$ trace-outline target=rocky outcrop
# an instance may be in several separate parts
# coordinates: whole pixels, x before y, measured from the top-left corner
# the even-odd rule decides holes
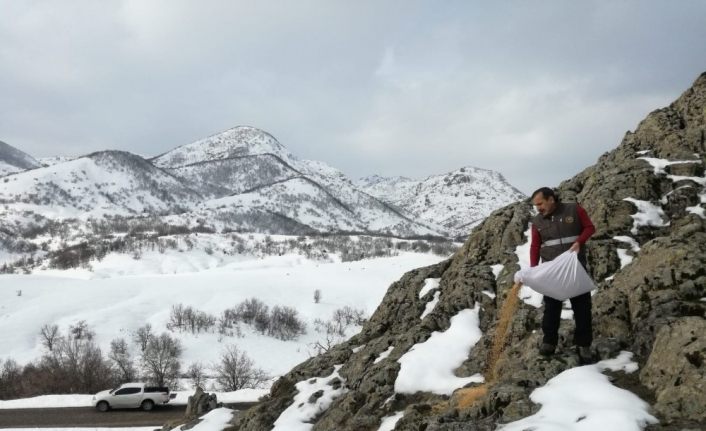
[[[395,430],[494,430],[498,425],[532,414],[539,408],[527,398],[531,391],[578,362],[570,343],[573,321],[563,320],[558,354],[548,361],[537,356],[542,309],[523,302],[513,315],[503,317],[499,311],[511,287],[513,274],[519,267],[516,250],[528,241],[526,233],[532,209],[527,200],[497,210],[473,230],[463,247],[447,261],[411,271],[390,287],[378,309],[357,336],[296,367],[275,384],[267,400],[238,417],[235,430],[269,430],[282,412],[292,405],[298,382],[333,374],[335,365],[347,388],[327,409],[310,418],[314,430],[377,430],[383,417],[404,410]],[[704,210],[706,199],[704,171],[706,160],[706,74],[701,75],[685,93],[670,106],[653,112],[632,132],[628,132],[618,148],[601,156],[597,163],[557,187],[564,200],[581,202],[598,228],[588,247],[589,271],[599,287],[594,297],[594,349],[601,358],[613,357],[621,350],[631,350],[642,371],[629,383],[644,392],[661,424],[650,429],[690,428],[704,422],[704,318],[706,314],[706,225]],[[397,393],[394,386],[401,366],[398,360],[416,344],[429,339],[435,331],[447,331],[455,314],[479,304],[479,326],[484,334],[455,373],[459,378],[481,373],[493,376],[482,386],[473,383],[449,396],[429,392]],[[490,352],[499,321],[506,317],[508,330],[504,351],[497,357]],[[427,317],[420,318],[433,297],[439,301]],[[428,284],[428,279],[438,279],[438,286]],[[380,361],[383,351],[390,354]]]
[[[178,428],[184,430],[188,430],[193,428],[202,422],[202,416],[219,407],[216,394],[204,392],[200,386],[197,386],[194,394],[188,397],[186,409],[184,415],[181,419],[174,420],[167,423],[161,428],[161,431],[167,431]]]
[[[185,414],[185,418],[190,419],[202,416],[204,414],[218,407],[218,404],[216,394],[212,393],[205,393],[201,387],[197,386],[195,393],[188,398]]]
[[[658,332],[655,340],[654,347],[640,376],[640,380],[649,388],[655,391],[656,401],[655,410],[667,420],[677,420],[684,416],[706,424],[706,412],[703,407],[706,406],[706,374],[704,370],[704,354],[706,350],[706,322],[702,317],[688,316],[675,319],[662,327]]]

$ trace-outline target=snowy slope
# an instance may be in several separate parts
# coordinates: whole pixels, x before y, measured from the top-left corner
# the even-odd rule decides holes
[[[37,168],[41,166],[40,163],[29,155],[9,145],[4,142],[0,141],[0,176],[8,175],[9,174]]]
[[[370,176],[362,177],[355,182],[356,186],[376,196],[392,196],[403,193],[403,189],[406,189],[419,182],[410,178],[401,176],[386,177],[375,174]]]
[[[198,162],[167,170],[176,176],[181,178],[193,188],[205,196],[212,198],[217,198],[247,191],[259,187],[268,185],[286,179],[302,175],[276,155],[268,153],[267,154],[240,156],[223,159]]]
[[[52,156],[50,157],[42,157],[37,159],[41,165],[45,167],[50,166],[61,163],[64,163],[76,159],[76,157],[66,156]]]
[[[280,214],[320,231],[336,230],[341,231],[365,231],[368,227],[357,218],[356,213],[316,183],[305,177],[298,177],[263,186],[251,191],[207,202],[204,206],[208,207],[217,208],[223,205],[234,207],[257,208]]]
[[[180,212],[202,200],[200,195],[186,187],[174,177],[158,169],[140,157],[126,152],[106,151],[91,154],[71,161],[8,176],[0,183],[0,201],[5,205],[0,214],[8,214],[31,211],[53,219],[98,217],[108,215],[134,215],[146,212],[153,213]]]
[[[375,232],[390,233],[404,236],[427,235],[443,235],[443,230],[435,221],[421,221],[415,218],[414,214],[408,212],[402,208],[396,207],[360,189],[341,172],[321,162],[305,161],[298,164],[300,170],[316,182],[334,193],[340,201],[353,211],[370,230]]]
[[[1,305],[3,330],[0,334],[0,361],[11,357],[22,364],[38,359],[42,352],[39,331],[44,324],[57,324],[63,332],[80,320],[84,320],[96,331],[96,340],[104,352],[109,351],[109,343],[113,338],[124,337],[129,341],[135,330],[147,323],[151,324],[156,333],[165,332],[172,304],[184,304],[215,315],[251,297],[257,297],[270,307],[287,305],[296,308],[308,326],[307,333],[296,340],[284,341],[263,335],[246,325],[242,327],[244,337],[224,336],[211,332],[197,334],[174,332],[186,348],[182,360],[184,367],[197,360],[211,365],[226,345],[235,343],[249,355],[259,367],[274,375],[282,374],[310,355],[310,344],[323,338],[313,328],[314,319],[330,320],[333,311],[346,305],[364,310],[368,316],[376,309],[390,284],[409,269],[435,263],[445,258],[429,254],[405,253],[397,257],[366,260],[354,262],[314,261],[295,255],[275,256],[262,259],[244,255],[210,255],[202,253],[169,250],[163,254],[156,251],[147,253],[139,260],[120,254],[109,254],[103,261],[93,263],[93,270],[48,271],[30,275],[0,275],[0,294],[4,299]],[[312,296],[317,288],[321,291],[322,299],[317,305]],[[139,346],[132,346],[136,355]]]
[[[465,235],[476,225],[496,209],[508,204],[526,198],[523,194],[508,183],[500,173],[489,170],[472,167],[464,167],[446,174],[431,176],[423,180],[414,180],[403,177],[385,178],[377,175],[363,178],[356,182],[357,186],[368,193],[407,211],[427,223],[435,223],[441,225],[453,236]]]

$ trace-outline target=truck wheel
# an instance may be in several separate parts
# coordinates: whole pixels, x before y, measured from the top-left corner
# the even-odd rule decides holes
[[[110,407],[107,401],[101,401],[96,405],[96,409],[101,412],[106,412],[108,411]]]
[[[154,402],[151,400],[144,400],[141,405],[141,409],[144,411],[151,411],[154,407]]]

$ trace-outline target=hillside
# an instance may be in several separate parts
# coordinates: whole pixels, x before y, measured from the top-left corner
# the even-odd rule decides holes
[[[38,168],[42,165],[29,155],[9,145],[4,142],[0,141],[0,176],[23,171],[25,170]]]
[[[185,218],[204,217],[209,220],[208,212],[218,209],[221,220],[224,207],[233,211],[226,228],[242,230],[256,226],[250,216],[257,214],[274,214],[288,221],[285,226],[270,218],[256,231],[281,233],[293,223],[317,232],[358,232],[410,237],[421,236],[444,236],[443,230],[434,223],[421,223],[408,214],[357,189],[345,175],[322,162],[297,159],[272,136],[256,128],[240,126],[202,140],[182,146],[152,159],[154,164],[177,177],[208,198],[196,211],[199,216],[184,214]]]
[[[421,180],[414,180],[404,177],[383,177],[376,175],[360,179],[356,184],[364,191],[384,201],[413,214],[416,219],[442,226],[448,234],[454,237],[466,237],[469,231],[496,209],[525,198],[524,194],[508,183],[500,173],[493,171],[468,166],[442,175],[434,175]]]
[[[202,197],[172,176],[155,167],[138,156],[129,153],[116,151],[96,152],[70,161],[7,176],[0,184],[0,200],[7,208],[5,214],[31,212],[54,219],[77,217],[83,219],[108,215],[132,215],[146,213],[155,214],[184,211],[184,209],[201,201]]]
[[[382,302],[357,336],[299,365],[275,383],[266,401],[238,417],[232,430],[262,430],[287,420],[313,430],[378,430],[384,422],[385,429],[438,431],[487,430],[525,418],[505,429],[644,429],[654,418],[595,390],[595,384],[613,385],[630,389],[648,402],[659,424],[648,425],[651,430],[701,429],[705,423],[706,342],[702,335],[706,329],[706,198],[704,170],[706,159],[706,72],[670,106],[651,112],[614,150],[602,156],[597,163],[560,185],[558,191],[565,201],[580,201],[598,229],[588,245],[589,270],[599,287],[593,298],[594,352],[602,359],[618,359],[576,369],[577,359],[570,342],[572,320],[561,323],[559,354],[547,360],[537,355],[542,311],[537,295],[525,286],[519,294],[521,302],[516,313],[504,314],[500,310],[511,288],[513,274],[528,263],[528,223],[533,210],[527,201],[512,204],[494,212],[473,230],[461,250],[444,262],[410,271],[390,286]],[[546,382],[555,387],[578,373],[590,376],[555,396],[574,407],[547,417],[534,402],[548,403]],[[509,329],[500,351],[492,352],[492,345],[501,324]],[[628,356],[635,364],[624,364]]]

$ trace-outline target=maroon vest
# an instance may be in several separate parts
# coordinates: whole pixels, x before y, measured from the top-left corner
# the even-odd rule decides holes
[[[552,260],[570,248],[572,244],[576,241],[583,230],[583,226],[579,217],[578,218],[577,203],[562,203],[560,202],[553,213],[546,217],[541,214],[536,215],[531,221],[539,233],[541,240],[540,256],[543,262]],[[585,252],[583,244],[579,252],[578,257],[581,262],[585,262]]]

